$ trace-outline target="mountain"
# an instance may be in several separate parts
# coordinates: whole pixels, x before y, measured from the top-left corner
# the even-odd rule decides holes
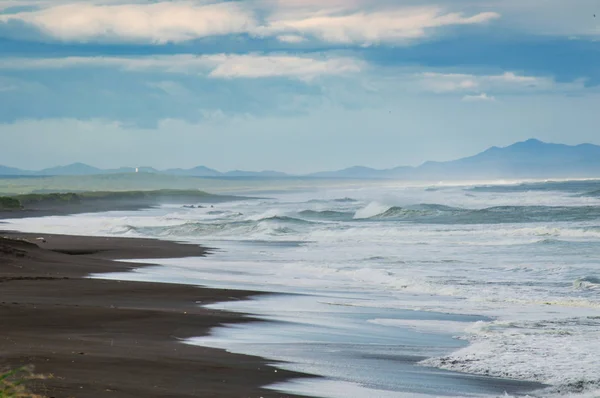
[[[137,172],[142,173],[160,173],[160,171],[154,168],[150,167],[121,167],[121,168],[110,170],[103,170],[103,173],[109,172],[112,174],[135,173]]]
[[[367,167],[361,166],[355,166],[337,171],[320,172],[309,174],[310,177],[329,178],[383,178],[384,170],[379,170]]]
[[[600,177],[600,146],[589,144],[583,144],[572,146],[561,144],[546,143],[536,139],[530,139],[503,148],[492,147],[476,155],[446,162],[426,162],[417,167],[402,167],[380,170],[359,166],[332,172],[323,172],[310,174],[314,177],[343,178],[351,178],[419,180],[444,180],[453,179],[457,180],[511,178],[569,178]]]
[[[223,176],[230,177],[260,177],[267,178],[280,177],[284,177],[289,176],[288,174],[281,172],[266,170],[267,171],[254,172],[250,171],[234,170],[235,171],[230,171],[223,174]]]
[[[29,175],[31,172],[24,170],[19,169],[0,165],[0,176],[20,176]]]
[[[220,176],[223,174],[216,170],[203,166],[198,166],[191,169],[183,169],[179,168],[175,169],[169,169],[162,172],[162,173],[166,174],[182,176],[208,177],[215,177]]]
[[[583,144],[572,146],[561,144],[545,143],[534,138],[504,147],[492,147],[476,155],[445,162],[426,162],[417,167],[402,166],[394,168],[380,170],[362,166],[356,166],[336,171],[319,172],[307,175],[307,177],[322,178],[363,179],[434,180],[510,179],[525,178],[600,178],[600,146],[589,144]],[[247,177],[268,178],[281,178],[291,176],[285,173],[274,171],[263,171],[259,172],[236,170],[223,173],[204,166],[199,166],[189,169],[170,169],[161,171],[150,167],[124,167],[116,169],[100,169],[81,163],[75,163],[70,165],[35,171],[23,170],[0,165],[0,175],[12,176],[19,175],[37,176],[88,175],[100,174],[151,173],[166,175],[198,177],[218,177],[241,178]]]
[[[326,172],[319,172],[308,175],[311,177],[326,178],[340,178],[363,179],[405,179],[410,177],[412,173],[414,173],[415,168],[408,166],[401,166],[389,169],[377,169],[361,166],[356,166],[336,171]]]
[[[83,163],[73,163],[73,164],[44,169],[38,172],[33,172],[33,174],[38,175],[51,176],[74,175],[89,175],[100,174],[103,172],[102,170],[88,165]]]
[[[585,144],[573,146],[558,144],[547,143],[534,139],[516,143],[503,148],[492,147],[476,155],[448,162],[426,162],[415,170],[415,177],[428,179],[435,178],[487,179],[494,178],[538,178],[551,177],[555,178],[600,177],[600,146]]]

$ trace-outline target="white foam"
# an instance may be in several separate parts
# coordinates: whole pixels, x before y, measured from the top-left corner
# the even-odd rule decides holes
[[[600,358],[600,344],[595,344],[600,338],[600,318],[578,318],[539,322],[479,322],[476,327],[472,328],[468,336],[472,344],[445,357],[425,360],[422,364],[463,372],[537,381],[559,387],[550,388],[547,393],[574,393],[597,388],[600,384],[600,375],[598,371],[598,358]]]
[[[354,218],[357,219],[363,219],[370,218],[383,213],[388,210],[393,206],[387,205],[377,202],[371,202],[365,207],[360,209],[355,213]]]

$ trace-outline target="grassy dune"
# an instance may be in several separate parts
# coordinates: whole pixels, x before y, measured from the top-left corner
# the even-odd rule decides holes
[[[35,394],[29,391],[28,386],[36,381],[51,378],[47,376],[33,374],[33,367],[24,367],[3,372],[0,372],[0,398],[45,398],[41,395]]]
[[[74,193],[40,193],[9,196],[0,197],[0,209],[5,210],[40,209],[53,209],[68,206],[72,207],[91,206],[122,206],[126,205],[142,207],[163,204],[190,204],[209,201],[229,200],[236,199],[235,197],[214,195],[198,190],[174,190],[162,189],[164,190],[144,191],[97,191]]]

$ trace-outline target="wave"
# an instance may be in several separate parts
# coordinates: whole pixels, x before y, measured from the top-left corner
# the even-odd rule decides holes
[[[330,210],[321,211],[307,210],[303,210],[297,214],[303,217],[315,219],[334,220],[351,220],[354,214],[355,213],[349,212],[338,211]]]
[[[376,216],[376,217],[387,218],[397,217],[414,216],[412,215],[421,216],[443,215],[452,214],[456,214],[464,212],[468,212],[469,210],[442,205],[434,204],[419,204],[419,205],[403,207],[392,207],[382,214]]]
[[[479,210],[472,211],[467,214],[466,221],[473,220],[471,221],[486,223],[518,223],[541,222],[580,221],[592,220],[600,218],[600,207],[596,206],[579,206],[575,207],[555,206],[498,206]]]
[[[481,209],[467,209],[435,204],[422,204],[402,207],[398,206],[385,206],[377,204],[371,204],[356,213],[355,219],[386,221],[409,221],[427,223],[454,224],[491,224],[514,223],[549,222],[574,221],[584,221],[600,219],[600,206],[497,206]]]
[[[574,280],[573,287],[578,290],[595,290],[600,289],[600,277],[590,276],[588,276]]]
[[[358,200],[352,198],[346,197],[342,198],[340,198],[332,200],[335,202],[342,203],[351,203],[358,202]]]
[[[241,236],[247,238],[254,238],[264,236],[274,236],[298,234],[299,232],[298,228],[314,224],[313,222],[296,218],[283,216],[273,216],[261,218],[256,220],[246,220],[210,222],[188,222],[176,225],[160,226],[138,226],[126,225],[112,232],[124,234],[133,233],[144,236],[174,237],[225,236]]]
[[[311,199],[304,203],[311,203],[313,204],[318,203],[318,204],[335,202],[336,203],[354,203],[359,202],[359,200],[352,198],[348,197],[345,197],[341,198],[336,198],[331,200],[321,199]]]
[[[600,180],[594,179],[586,179],[582,180],[554,181],[532,182],[527,182],[515,184],[495,185],[481,185],[464,189],[467,191],[497,193],[542,192],[562,192],[575,194],[579,193],[588,196],[593,196],[600,195]]]
[[[314,222],[302,219],[286,216],[270,216],[272,217],[267,217],[261,218],[255,221],[259,222],[266,221],[273,221],[286,222],[296,224],[314,224]]]
[[[534,244],[549,245],[556,245],[568,243],[570,242],[568,242],[553,238],[548,238],[535,242],[534,243]]]

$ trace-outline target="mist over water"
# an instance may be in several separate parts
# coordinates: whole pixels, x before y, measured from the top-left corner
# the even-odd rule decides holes
[[[196,242],[218,249],[205,259],[161,260],[162,267],[140,269],[138,273],[123,277],[293,293],[301,296],[269,297],[250,302],[221,304],[213,307],[250,312],[281,323],[276,326],[266,324],[218,329],[212,338],[194,342],[291,362],[288,368],[326,375],[339,386],[298,384],[277,387],[334,396],[342,384],[356,396],[390,396],[399,391],[432,396],[446,390],[451,396],[504,394],[475,379],[454,380],[437,369],[539,382],[550,385],[537,396],[576,394],[593,396],[600,387],[600,344],[594,344],[600,337],[600,199],[589,193],[597,189],[597,181],[570,183],[539,183],[527,190],[523,186],[435,187],[374,186],[273,194],[271,198],[221,204],[194,209],[169,206],[132,213],[121,212],[13,221],[14,229],[104,235],[153,237]],[[412,372],[415,368],[429,376],[421,383],[413,381],[413,387],[398,381],[398,371]],[[435,380],[432,389],[424,388]]]

